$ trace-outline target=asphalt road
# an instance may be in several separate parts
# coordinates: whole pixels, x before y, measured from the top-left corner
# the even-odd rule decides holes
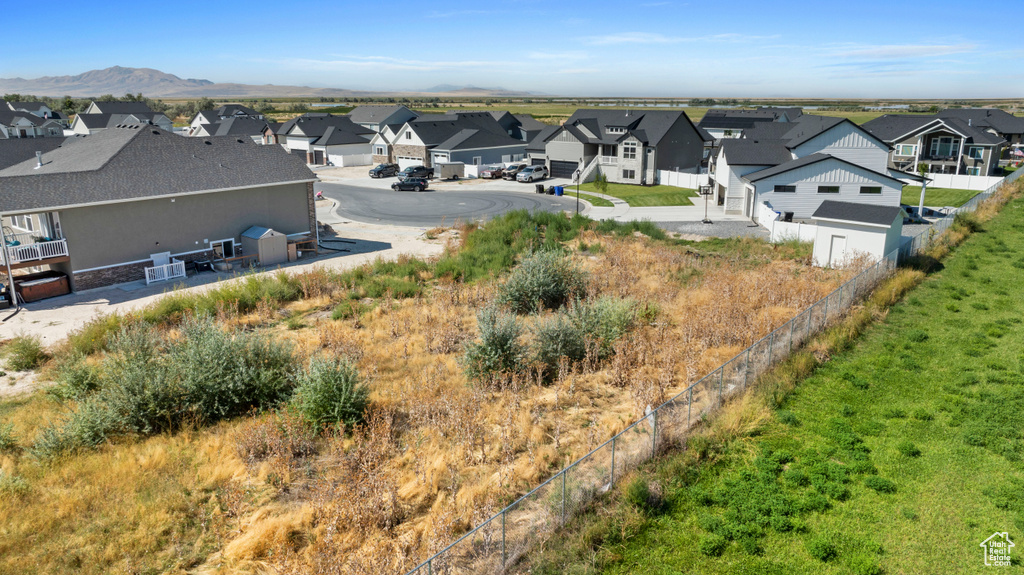
[[[345,218],[365,223],[426,227],[448,225],[461,222],[484,220],[516,209],[539,210],[554,212],[566,210],[574,211],[576,207],[575,198],[511,192],[477,190],[398,192],[387,189],[371,189],[340,184],[318,183],[316,189],[323,192],[324,196],[338,202],[337,213]]]

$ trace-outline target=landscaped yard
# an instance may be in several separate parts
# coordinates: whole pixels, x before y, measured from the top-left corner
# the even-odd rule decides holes
[[[698,196],[695,190],[664,185],[642,186],[624,184],[608,183],[607,189],[604,193],[626,201],[632,207],[671,206],[688,206],[694,203],[689,199]],[[598,192],[592,181],[580,186],[581,191]],[[575,192],[575,186],[571,190]]]
[[[944,262],[942,267],[892,308],[846,352],[837,353],[787,395],[772,385],[732,406],[681,454],[665,460],[627,484],[611,511],[593,510],[581,528],[560,535],[531,573],[735,573],[796,574],[979,573],[985,570],[980,543],[998,531],[1017,541],[1024,527],[1024,358],[1023,295],[1010,287],[1024,282],[1024,227],[1018,221],[1024,200],[1016,199]],[[761,403],[770,415],[750,408]]]
[[[976,190],[952,189],[927,187],[925,194],[925,206],[934,207],[959,207],[965,203],[980,192]],[[913,206],[919,206],[921,186],[904,186],[902,194],[901,203]]]
[[[612,207],[615,205],[610,201],[601,197],[585,193],[586,192],[580,192],[579,196],[580,198],[589,202],[595,207]],[[575,187],[571,188],[566,188],[565,195],[571,197],[576,195]]]

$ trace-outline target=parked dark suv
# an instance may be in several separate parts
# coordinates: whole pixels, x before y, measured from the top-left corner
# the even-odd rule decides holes
[[[433,168],[428,168],[419,164],[419,166],[411,166],[406,168],[400,172],[398,174],[399,179],[414,178],[423,178],[430,179],[434,177],[434,172]]]
[[[396,191],[413,191],[418,192],[427,189],[429,184],[428,180],[424,178],[410,177],[393,183],[391,187]]]
[[[528,166],[524,163],[510,165],[504,169],[502,174],[502,178],[506,180],[515,181],[518,173],[522,170]]]
[[[394,176],[399,172],[399,166],[396,164],[383,163],[369,170],[369,176],[373,178],[378,178]]]

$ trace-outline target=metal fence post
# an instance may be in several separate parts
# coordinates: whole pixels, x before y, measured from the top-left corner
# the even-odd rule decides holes
[[[853,298],[851,301],[851,305],[856,298],[857,298],[857,294],[856,287],[857,278],[861,274],[859,274],[852,279],[853,289]]]
[[[506,513],[504,509],[501,514],[502,534],[502,567],[504,568],[506,564],[507,560],[506,545]]]
[[[691,384],[688,390],[688,408],[687,429],[689,430],[690,425],[691,425],[692,403],[693,388]]]
[[[746,389],[748,381],[750,364],[750,347],[748,347],[747,350],[745,363],[744,376],[744,381],[743,388]]]
[[[653,459],[656,453],[657,435],[657,419],[658,409],[656,409],[651,413],[652,421],[652,451],[651,458]]]
[[[428,571],[428,575],[432,575],[432,558],[430,558],[427,563]]]
[[[822,326],[828,323],[828,313],[829,309],[828,302],[829,297],[831,293],[824,298],[824,310]]]
[[[795,317],[789,321],[790,328],[789,339],[789,349],[788,353],[791,354],[793,346],[793,337],[795,325]]]
[[[804,336],[804,340],[808,339],[812,333],[811,330],[812,325],[813,309],[816,304],[812,304],[807,313],[808,319],[806,331]]]
[[[775,333],[775,330],[770,334],[769,347],[768,362],[765,369],[770,368],[772,363]]]
[[[615,459],[616,443],[617,435],[613,436],[611,446],[612,444],[611,469],[611,476],[610,485],[613,486],[615,477]]]
[[[563,469],[562,474],[562,492],[561,515],[561,523],[564,528],[566,521],[566,471],[567,470]]]

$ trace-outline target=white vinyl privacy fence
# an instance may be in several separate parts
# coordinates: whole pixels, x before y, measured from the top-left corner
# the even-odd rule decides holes
[[[658,407],[603,444],[573,463],[412,570],[407,575],[455,575],[502,572],[528,553],[533,545],[549,536],[597,496],[610,490],[621,477],[669,446],[680,445],[703,417],[717,410],[727,398],[742,392],[761,375],[831,323],[845,315],[846,311],[866,296],[895,269],[898,259],[912,255],[929,244],[936,235],[927,231],[899,250],[894,251],[741,352],[733,358]],[[995,191],[995,185],[934,225],[940,234],[951,224],[956,213],[972,211]],[[1017,176],[1005,180],[1011,183]]]

